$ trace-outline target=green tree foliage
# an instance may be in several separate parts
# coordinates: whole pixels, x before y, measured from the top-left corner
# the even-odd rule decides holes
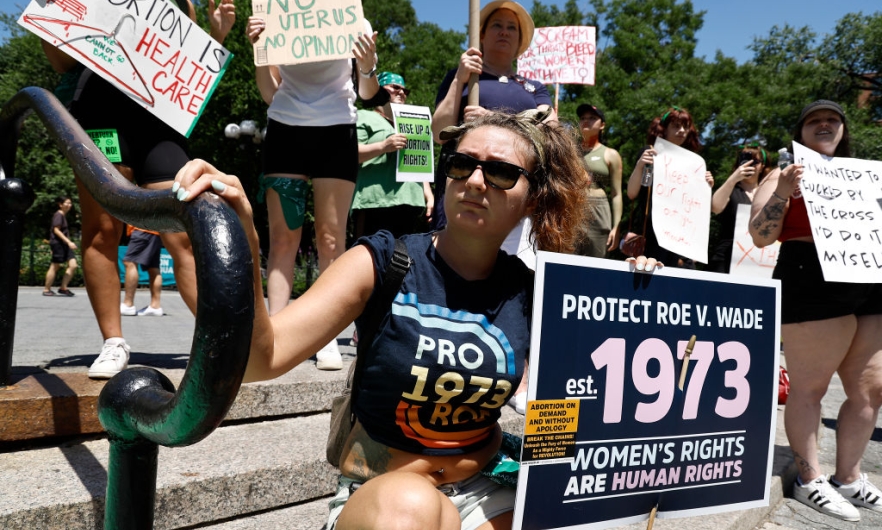
[[[26,219],[25,233],[44,238],[48,237],[48,227],[53,213],[57,210],[56,197],[65,195],[76,198],[76,188],[70,166],[57,148],[39,119],[34,115],[30,115],[22,122],[14,171],[14,176],[28,183],[36,192],[36,199]],[[15,16],[0,13],[0,23],[9,30],[9,38],[0,47],[0,102],[6,102],[25,86],[36,86],[53,90],[60,76],[53,71],[41,50],[39,38],[17,25]],[[72,228],[76,229],[75,215],[68,215]],[[75,204],[72,214],[78,209]]]

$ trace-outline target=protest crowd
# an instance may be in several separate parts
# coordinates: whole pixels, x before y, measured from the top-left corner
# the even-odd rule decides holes
[[[351,59],[254,66],[255,83],[268,108],[258,194],[253,205],[240,179],[207,161],[190,159],[185,138],[54,45],[44,40],[44,53],[73,89],[65,103],[84,129],[115,130],[122,156],[113,161],[126,178],[148,189],[168,189],[183,203],[211,191],[229,202],[245,227],[256,264],[261,260],[254,210],[265,203],[269,232],[266,289],[259,273],[255,276],[256,314],[246,382],[272,379],[313,358],[318,370],[339,370],[344,366],[335,337],[354,321],[359,360],[351,408],[355,418],[336,455],[341,477],[330,507],[327,529],[378,528],[393,518],[406,528],[511,528],[516,494],[502,471],[518,460],[520,447],[498,424],[504,404],[526,413],[534,271],[537,250],[631,262],[636,275],[667,267],[736,275],[747,255],[740,244],[776,248],[777,264],[762,264],[781,285],[781,332],[791,385],[784,424],[799,470],[794,498],[826,515],[849,521],[860,520],[860,508],[882,512],[882,493],[860,468],[882,402],[882,284],[825,281],[801,181],[806,166],[785,160],[797,147],[747,142],[732,149],[732,173],[717,185],[702,156],[701,134],[689,109],[661,102],[656,116],[647,116],[645,146],[624,183],[622,155],[607,140],[609,110],[581,101],[575,116],[560,116],[547,85],[519,74],[515,62],[529,47],[537,30],[527,10],[515,1],[495,0],[480,9],[480,43],[465,50],[437,86],[434,110],[405,109],[412,86],[401,73],[385,68],[366,12],[360,37],[351,41]],[[123,227],[80,185],[83,268],[88,295],[103,338],[89,377],[108,379],[128,366],[130,347],[122,336],[121,315],[135,315],[133,286],[127,275],[126,297],[121,305],[116,251]],[[848,117],[838,103],[821,99],[794,110],[794,143],[825,157],[851,157]],[[835,372],[842,378],[848,398],[839,413],[836,470],[820,469],[817,435],[821,401]],[[44,294],[51,297],[56,270],[69,263],[58,294],[73,296],[66,286],[76,265],[64,218],[72,203],[64,197],[52,225],[53,259]],[[195,311],[196,289],[192,250],[186,234],[160,234],[174,261],[177,284],[190,309]],[[295,267],[305,219],[313,218],[320,276],[309,290],[292,300]],[[509,360],[473,362],[454,358],[452,345],[473,346],[457,334],[477,326],[472,342],[488,341]],[[211,37],[222,44],[242,9],[230,0],[207,6]],[[268,27],[266,17],[253,13],[245,24],[248,41],[260,47]],[[100,113],[96,100],[118,98],[120,113]],[[403,166],[429,166],[420,179],[402,179]],[[707,233],[713,214],[721,229],[712,247]],[[162,315],[157,283],[151,306],[144,314]],[[193,2],[177,0],[177,7],[196,22]],[[411,150],[437,151],[434,165]],[[406,134],[426,125],[422,139]]]

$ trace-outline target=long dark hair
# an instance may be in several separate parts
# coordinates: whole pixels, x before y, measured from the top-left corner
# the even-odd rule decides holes
[[[654,145],[656,138],[660,137],[664,139],[664,134],[667,127],[672,123],[681,123],[687,131],[687,136],[682,147],[696,153],[700,152],[702,145],[699,140],[692,116],[687,110],[676,106],[671,108],[661,116],[654,119],[650,125],[647,137],[647,145]]]

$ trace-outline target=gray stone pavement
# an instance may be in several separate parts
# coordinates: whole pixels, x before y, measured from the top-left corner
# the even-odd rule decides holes
[[[76,297],[41,297],[41,287],[23,287],[19,290],[13,361],[13,375],[39,371],[57,372],[72,371],[85,371],[97,355],[101,345],[101,337],[84,289],[74,289]],[[150,366],[167,371],[183,370],[186,366],[195,320],[176,291],[162,291],[162,306],[167,314],[163,317],[123,317],[123,331],[132,349],[131,365]],[[822,515],[789,498],[785,498],[779,505],[773,506],[760,523],[746,523],[744,518],[733,517],[712,526],[715,530],[742,530],[821,529],[882,528],[882,514],[861,509],[861,523],[846,523]],[[823,402],[823,419],[820,427],[822,464],[826,473],[832,472],[835,458],[835,426],[838,409],[845,397],[841,384],[835,377]],[[863,469],[875,484],[882,485],[882,420],[877,420],[876,429],[864,456]],[[782,422],[779,417],[776,441],[776,469],[785,467],[790,460]],[[147,291],[139,290],[136,300],[137,307],[145,306],[149,297]],[[776,487],[789,497],[790,492],[785,473],[783,484]],[[659,521],[658,527],[678,528],[676,521]],[[341,343],[352,334],[351,327],[340,334]],[[783,415],[783,407],[779,407],[779,416]],[[773,505],[776,498],[773,491]]]
[[[18,294],[17,313],[13,354],[13,375],[37,370],[52,372],[81,371],[88,368],[100,351],[103,341],[84,288],[73,288],[74,297],[43,297],[41,287],[20,287]],[[195,320],[177,291],[164,290],[161,297],[161,304],[166,315],[162,317],[122,317],[123,332],[132,349],[131,364],[170,369],[185,368],[191,345]],[[137,308],[145,306],[149,301],[149,292],[140,289],[135,298]]]

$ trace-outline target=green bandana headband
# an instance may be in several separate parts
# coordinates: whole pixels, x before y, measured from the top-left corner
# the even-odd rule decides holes
[[[406,88],[406,85],[404,79],[401,75],[391,72],[383,72],[378,75],[378,82],[380,87],[392,84],[400,85],[401,87]]]

